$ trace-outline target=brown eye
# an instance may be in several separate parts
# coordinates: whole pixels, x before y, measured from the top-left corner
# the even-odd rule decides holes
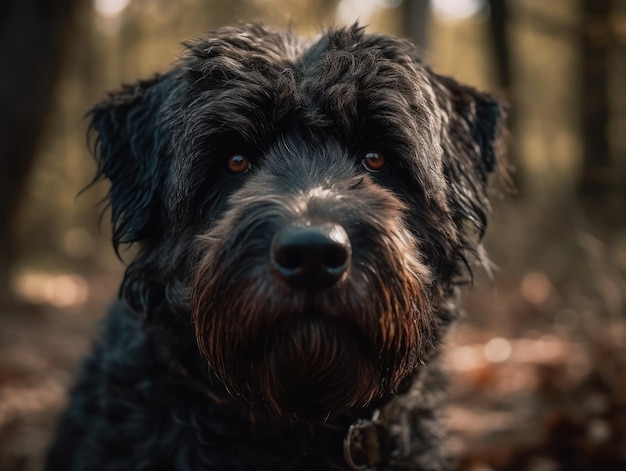
[[[227,165],[228,170],[234,173],[244,173],[250,168],[251,164],[247,157],[241,154],[233,154],[228,158]]]
[[[366,153],[362,161],[363,164],[366,169],[373,172],[377,172],[383,170],[387,164],[384,154],[375,151],[371,151]]]

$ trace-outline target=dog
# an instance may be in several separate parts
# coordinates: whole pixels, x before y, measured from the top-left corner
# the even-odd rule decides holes
[[[99,179],[108,179],[114,250],[133,243],[140,249],[125,271],[119,298],[104,323],[102,335],[85,363],[47,458],[47,470],[419,470],[438,471],[451,468],[440,419],[445,382],[436,354],[447,328],[461,313],[459,290],[471,280],[471,264],[482,258],[480,245],[490,207],[488,180],[502,169],[503,106],[496,98],[431,71],[411,42],[389,36],[367,33],[358,25],[330,29],[311,41],[257,24],[223,28],[205,37],[185,43],[185,53],[171,71],[113,93],[90,112]]]

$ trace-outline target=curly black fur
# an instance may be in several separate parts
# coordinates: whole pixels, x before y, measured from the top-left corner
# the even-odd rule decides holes
[[[458,288],[471,276],[466,259],[476,254],[486,225],[488,176],[500,167],[501,106],[494,98],[430,71],[411,43],[387,36],[366,34],[359,26],[330,30],[311,42],[257,25],[221,29],[209,36],[186,44],[187,51],[174,70],[111,95],[91,111],[100,177],[109,179],[114,247],[136,242],[141,248],[126,270],[119,301],[106,320],[103,334],[85,365],[48,457],[48,470],[295,470],[348,469],[342,444],[351,425],[381,409],[378,444],[381,449],[377,469],[445,470],[449,467],[438,419],[444,381],[437,365],[437,348],[448,324],[459,316]],[[327,224],[349,237],[349,267],[329,287],[309,288],[293,287],[272,266],[272,242],[283,228]],[[372,150],[384,156],[387,166],[372,173],[361,162]],[[250,169],[237,175],[225,168],[231,156],[250,162]]]

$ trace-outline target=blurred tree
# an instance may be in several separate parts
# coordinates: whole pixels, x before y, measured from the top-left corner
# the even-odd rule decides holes
[[[514,85],[512,67],[512,49],[508,31],[510,15],[509,0],[489,0],[490,13],[488,24],[494,61],[496,81],[499,91],[508,105],[506,125],[512,135],[516,134],[517,121],[516,117],[515,96],[513,90]],[[509,166],[515,169],[519,167],[517,152],[515,146],[509,145],[507,151]],[[520,173],[514,172],[511,175],[514,190],[523,187]],[[516,193],[512,190],[511,197]]]
[[[582,5],[582,72],[582,116],[583,156],[581,180],[579,184],[579,193],[583,204],[591,215],[599,215],[604,219],[611,217],[605,213],[607,199],[612,187],[610,150],[607,133],[609,118],[608,95],[608,59],[612,44],[610,30],[611,0],[583,0]]]
[[[490,12],[489,25],[494,53],[498,85],[509,95],[512,84],[512,80],[510,43],[507,32],[509,17],[509,11],[508,0],[489,0]]]
[[[399,12],[403,21],[401,34],[409,39],[422,50],[428,50],[428,45],[430,14],[429,0],[406,0],[402,2]]]
[[[45,118],[50,106],[56,81],[59,75],[61,61],[71,36],[67,18],[71,21],[79,0],[5,0],[0,7],[0,61],[3,65],[3,72],[0,76],[0,302],[7,299],[10,270],[16,256],[13,226],[26,180],[36,154],[38,140]]]

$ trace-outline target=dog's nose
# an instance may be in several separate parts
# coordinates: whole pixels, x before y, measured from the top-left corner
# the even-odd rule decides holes
[[[303,289],[320,289],[329,287],[339,281],[348,268],[351,260],[351,247],[348,235],[342,225],[331,223],[306,226],[287,226],[280,230],[273,239],[271,251],[271,263],[281,277],[292,287]]]

